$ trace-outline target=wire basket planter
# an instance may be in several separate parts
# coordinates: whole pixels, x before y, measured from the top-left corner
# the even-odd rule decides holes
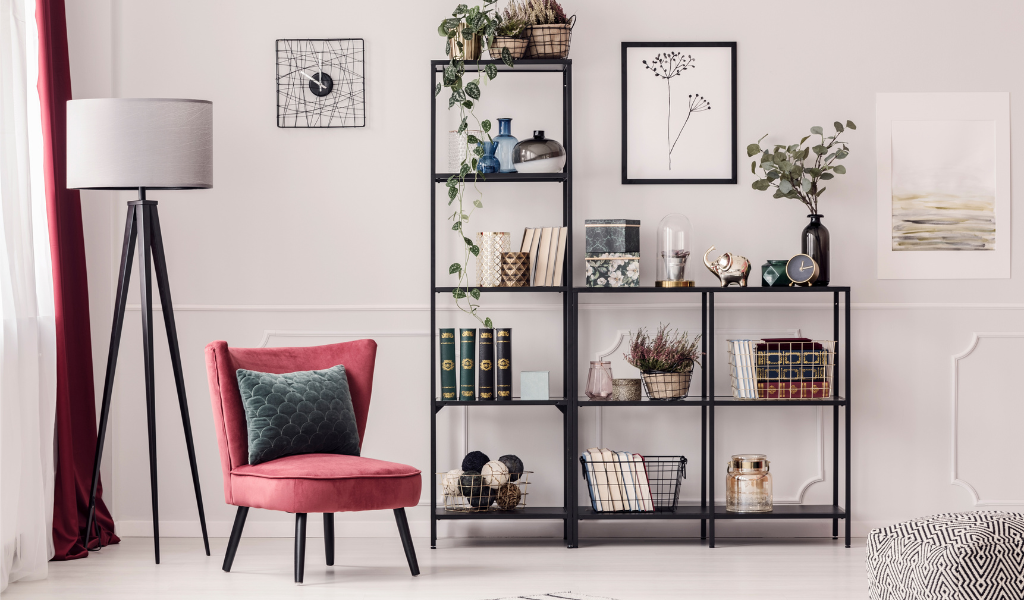
[[[522,58],[526,52],[529,40],[525,38],[506,36],[495,36],[489,46],[488,51],[490,58],[494,60],[501,60],[502,48],[508,48],[510,55],[513,60],[518,60]]]
[[[832,340],[778,341],[770,340],[729,340],[730,377],[734,399],[787,400],[820,399],[831,397],[835,390],[836,342]]]
[[[504,482],[496,487],[489,485],[481,474],[461,474],[455,477],[452,472],[443,472],[434,474],[440,477],[443,497],[443,506],[446,511],[463,512],[506,512],[526,507],[528,478],[532,471],[525,471],[510,475],[515,480]]]
[[[580,457],[581,467],[591,499],[592,506],[595,512],[674,512],[678,503],[682,480],[686,477],[686,456],[643,455],[620,452],[610,452],[611,460],[606,456],[600,460],[588,456],[589,452]]]
[[[573,15],[563,24],[533,25],[527,26],[526,33],[529,43],[526,48],[525,59],[563,59],[568,57],[572,31],[577,17]]]
[[[650,371],[641,373],[644,387],[648,397],[653,400],[681,400],[687,397],[692,379],[693,365],[683,372]]]

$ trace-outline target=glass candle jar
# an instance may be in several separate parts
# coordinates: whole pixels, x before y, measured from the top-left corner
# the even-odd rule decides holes
[[[681,214],[669,214],[661,220],[658,227],[657,270],[656,285],[660,287],[675,287],[693,284],[685,278],[687,262],[691,252],[692,227],[688,218]]]
[[[591,361],[587,384],[585,394],[591,399],[606,399],[611,396],[613,388],[611,367],[610,362],[604,361]]]
[[[769,472],[769,462],[764,454],[744,454],[732,456],[727,466],[726,485],[726,510],[730,512],[752,513],[771,512],[773,508],[772,478]]]

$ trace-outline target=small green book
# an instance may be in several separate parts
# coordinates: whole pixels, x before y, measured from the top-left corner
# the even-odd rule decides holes
[[[452,328],[441,328],[440,333],[441,399],[445,401],[453,401],[457,399],[457,392],[455,364],[456,357],[455,342],[455,330]]]
[[[460,329],[460,395],[459,400],[466,401],[474,401],[476,396],[475,381],[475,339],[476,329]]]

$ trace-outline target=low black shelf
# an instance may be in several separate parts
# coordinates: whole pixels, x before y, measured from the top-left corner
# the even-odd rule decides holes
[[[707,402],[697,398],[696,399],[676,400],[652,400],[630,401],[590,400],[579,399],[578,407],[598,407],[621,406],[625,407],[636,406],[661,406],[682,407],[686,406],[695,407],[707,406]]]
[[[710,517],[708,509],[697,506],[677,506],[674,511],[636,512],[618,512],[596,511],[590,506],[579,506],[577,510],[578,520],[657,520],[706,519]]]
[[[496,400],[448,401],[434,400],[435,407],[456,406],[539,406],[566,406],[567,402],[563,399],[537,400],[525,400],[516,399],[512,400]]]
[[[724,505],[715,505],[715,519],[846,519],[844,507],[830,505],[776,504],[771,512],[763,513],[740,513],[727,511]]]
[[[564,182],[568,180],[568,174],[563,172],[561,173],[496,173],[482,174],[475,178],[468,177],[465,182],[468,186],[474,183],[501,182]],[[456,174],[452,173],[435,173],[432,180],[436,183],[443,183]]]
[[[606,293],[619,294],[642,293],[668,293],[697,294],[713,292],[734,293],[800,293],[849,292],[850,288],[846,286],[802,286],[770,287],[750,286],[746,287],[732,286],[725,287],[715,286],[685,287],[665,287],[642,286],[638,287],[573,287],[573,293]]]
[[[467,293],[467,297],[469,291],[476,289],[483,293],[563,293],[569,289],[562,286],[511,287],[494,287],[464,286],[463,288]],[[434,293],[452,293],[456,288],[454,287],[434,287]]]
[[[565,71],[572,63],[571,59],[521,59],[514,61],[514,67],[510,68],[501,60],[488,59],[490,60],[468,60],[464,62],[465,71],[475,71],[484,70],[489,65],[493,65],[501,72],[558,72]],[[449,64],[449,60],[431,60],[431,68],[436,73],[441,73]]]
[[[845,406],[845,399],[826,398],[820,399],[776,399],[744,400],[736,399],[731,396],[725,396],[721,397],[716,397],[714,401],[717,407],[744,406]]]
[[[462,520],[497,519],[565,519],[567,515],[566,510],[562,507],[532,507],[528,506],[508,511],[459,511],[447,510],[439,506],[435,511],[435,517],[439,519]]]

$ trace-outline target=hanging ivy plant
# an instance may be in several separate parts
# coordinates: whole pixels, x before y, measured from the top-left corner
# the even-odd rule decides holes
[[[467,132],[471,121],[490,138],[490,120],[480,120],[473,110],[481,95],[481,86],[498,75],[495,64],[487,64],[482,71],[479,67],[479,53],[477,59],[476,77],[467,81],[464,56],[466,47],[476,38],[480,40],[480,53],[489,48],[502,22],[502,17],[495,9],[496,0],[483,0],[483,5],[471,7],[460,3],[449,18],[445,18],[438,27],[438,34],[446,39],[445,52],[452,57],[443,70],[442,82],[435,84],[435,97],[445,88],[449,89],[448,109],[459,109],[459,135]],[[478,160],[483,154],[481,140],[470,133],[464,137],[465,153],[458,172],[447,179],[448,205],[453,210],[448,218],[452,223],[452,231],[460,237],[464,245],[463,261],[450,264],[449,273],[458,276],[458,283],[452,293],[458,307],[478,320],[486,328],[494,327],[491,319],[478,316],[480,292],[477,288],[469,289],[469,256],[479,256],[480,249],[464,231],[474,210],[483,208],[481,191],[475,183],[486,178],[477,171]],[[514,64],[508,48],[501,48],[502,61],[511,68]],[[475,197],[467,211],[467,185],[470,181]]]

